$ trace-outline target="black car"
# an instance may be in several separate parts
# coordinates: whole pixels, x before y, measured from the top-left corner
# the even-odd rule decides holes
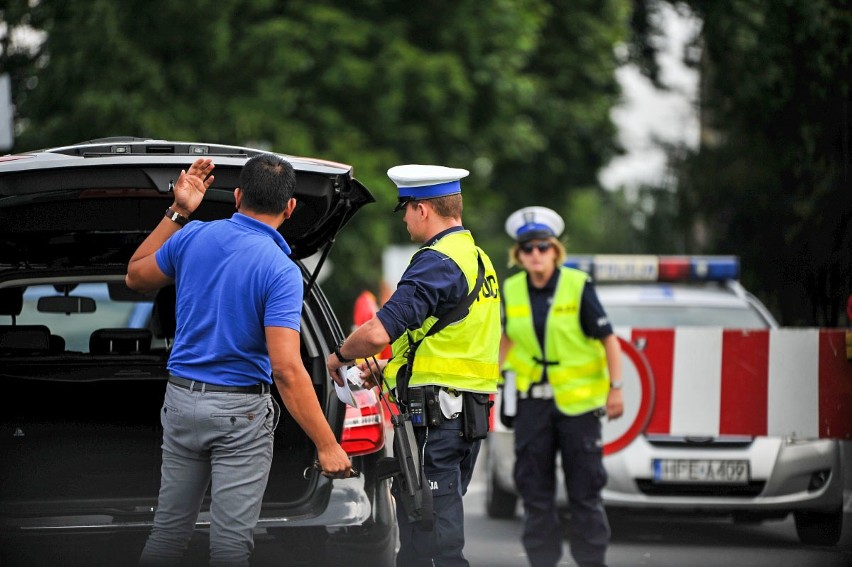
[[[241,165],[260,150],[235,146],[129,138],[102,138],[69,146],[0,157],[0,483],[0,565],[37,564],[30,554],[51,553],[52,541],[69,540],[88,549],[80,564],[95,564],[94,552],[112,554],[103,564],[134,563],[152,522],[159,487],[162,432],[159,417],[168,375],[166,365],[175,329],[174,286],[149,294],[134,293],[123,284],[129,258],[173,201],[170,191],[179,174],[201,155],[214,158],[216,179],[192,219],[209,220],[231,217]],[[281,155],[293,164],[297,177],[297,209],[281,230],[303,272],[306,292],[303,306],[301,355],[328,420],[361,476],[332,481],[310,468],[316,457],[314,446],[285,410],[275,432],[274,460],[255,541],[273,541],[277,565],[392,565],[397,537],[396,519],[388,479],[376,476],[377,463],[386,455],[383,410],[377,403],[358,409],[339,402],[324,360],[344,334],[317,281],[317,272],[340,230],[362,206],[375,201],[367,189],[353,177],[351,166],[321,160]],[[204,535],[208,510],[206,501],[195,533]],[[69,565],[76,561],[55,550],[52,563]],[[310,256],[319,259],[312,271],[301,261]]]

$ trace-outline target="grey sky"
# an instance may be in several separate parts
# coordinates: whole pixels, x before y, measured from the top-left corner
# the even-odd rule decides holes
[[[619,138],[628,153],[613,160],[599,172],[599,181],[605,188],[613,190],[620,188],[634,189],[643,184],[655,183],[664,177],[666,172],[666,156],[660,148],[658,141],[674,144],[683,144],[693,148],[698,144],[699,126],[696,108],[698,78],[696,72],[685,67],[681,61],[685,44],[700,24],[687,13],[676,12],[669,4],[662,4],[661,15],[666,35],[658,61],[660,65],[662,82],[671,88],[665,92],[658,90],[632,65],[622,66],[616,74],[624,92],[624,101],[612,111],[612,117],[619,129]]]

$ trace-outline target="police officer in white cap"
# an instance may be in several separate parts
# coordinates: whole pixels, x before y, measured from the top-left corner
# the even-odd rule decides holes
[[[487,432],[489,405],[488,396],[497,391],[499,346],[501,336],[499,295],[496,272],[486,253],[476,245],[470,232],[462,226],[462,200],[460,180],[468,175],[468,170],[431,165],[403,165],[391,168],[387,173],[398,189],[398,203],[394,212],[400,211],[412,240],[423,245],[412,257],[392,296],[370,321],[357,328],[326,360],[333,377],[339,367],[380,352],[389,342],[393,344],[391,360],[371,359],[358,365],[369,379],[371,366],[383,369],[383,379],[405,407],[413,408],[416,400],[425,400],[426,414],[415,423],[414,431],[433,499],[434,525],[432,529],[408,515],[397,496],[400,546],[396,561],[398,566],[464,566],[464,515],[462,498],[471,479],[480,445]],[[396,479],[393,490],[399,495]]]
[[[515,241],[509,253],[509,265],[524,269],[504,280],[501,293],[505,311],[500,352],[501,365],[508,377],[513,374],[518,398],[514,419],[516,464],[513,475],[525,508],[522,542],[532,567],[557,566],[562,555],[562,530],[555,502],[555,467],[557,450],[561,456],[570,508],[570,552],[580,567],[604,566],[610,530],[600,494],[607,478],[602,459],[601,416],[616,419],[624,413],[621,386],[620,346],[587,273],[563,266],[566,250],[558,239],[564,228],[563,220],[554,210],[533,205],[514,212],[506,221],[505,230]]]

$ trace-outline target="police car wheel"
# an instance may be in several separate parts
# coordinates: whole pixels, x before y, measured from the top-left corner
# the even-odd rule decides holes
[[[486,495],[486,511],[489,517],[503,519],[514,517],[517,501],[517,496],[501,488],[495,478],[495,474],[491,473],[487,482]]]
[[[843,517],[843,507],[838,507],[835,511],[828,512],[799,511],[794,513],[795,523],[797,534],[801,542],[805,544],[826,546],[835,545],[839,542],[841,536]]]

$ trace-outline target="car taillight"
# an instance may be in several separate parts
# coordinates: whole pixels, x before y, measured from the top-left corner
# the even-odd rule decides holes
[[[353,456],[368,454],[378,451],[384,446],[385,438],[384,412],[380,404],[377,400],[375,403],[357,408],[347,405],[345,414],[341,445],[348,455]]]

